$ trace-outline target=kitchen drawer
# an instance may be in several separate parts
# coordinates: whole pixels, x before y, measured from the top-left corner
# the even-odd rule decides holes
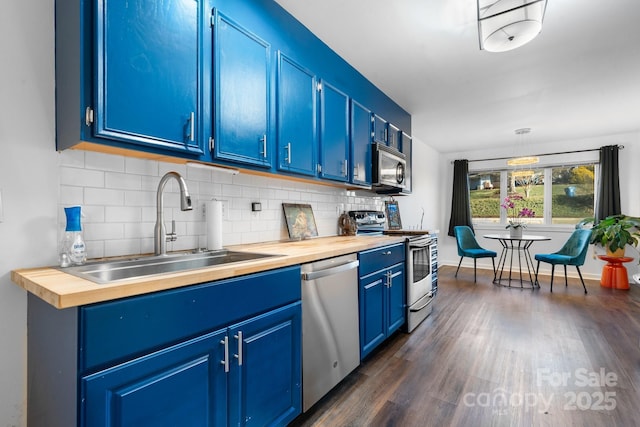
[[[239,321],[301,299],[299,265],[231,279],[208,283],[86,306],[80,308],[80,338],[79,364],[81,373],[112,365],[114,362],[128,360],[135,356],[208,332],[227,324]]]
[[[395,245],[387,246],[366,251],[359,253],[360,266],[359,267],[359,276],[362,277],[379,270],[405,261],[405,243],[401,243]]]

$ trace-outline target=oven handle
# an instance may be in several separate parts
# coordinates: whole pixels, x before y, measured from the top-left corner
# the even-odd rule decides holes
[[[412,312],[416,312],[419,311],[423,309],[431,303],[431,299],[433,298],[433,293],[431,292],[424,296],[428,296],[429,298],[425,304],[420,307],[416,308],[410,308],[411,313]]]

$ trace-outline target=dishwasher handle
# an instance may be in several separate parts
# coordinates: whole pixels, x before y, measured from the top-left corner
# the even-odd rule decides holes
[[[356,260],[350,262],[333,267],[316,271],[303,273],[301,274],[302,280],[310,281],[347,271],[358,267],[360,261]]]

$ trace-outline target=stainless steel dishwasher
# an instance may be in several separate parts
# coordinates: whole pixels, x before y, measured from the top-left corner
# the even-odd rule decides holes
[[[355,253],[302,265],[302,312],[303,334],[303,411],[307,410],[360,364],[359,343],[358,282],[357,269],[359,262]]]

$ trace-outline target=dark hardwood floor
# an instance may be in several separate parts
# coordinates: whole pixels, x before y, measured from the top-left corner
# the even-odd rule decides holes
[[[589,294],[585,295],[579,279],[570,279],[566,288],[561,273],[555,277],[553,294],[549,292],[549,277],[541,277],[541,288],[533,290],[510,289],[493,285],[489,270],[478,270],[478,282],[473,284],[473,269],[462,269],[455,280],[455,267],[442,267],[439,272],[439,288],[434,311],[412,334],[396,333],[340,384],[312,408],[293,422],[292,426],[631,426],[640,425],[640,288],[633,285],[629,292],[602,288],[597,281],[586,281]]]

